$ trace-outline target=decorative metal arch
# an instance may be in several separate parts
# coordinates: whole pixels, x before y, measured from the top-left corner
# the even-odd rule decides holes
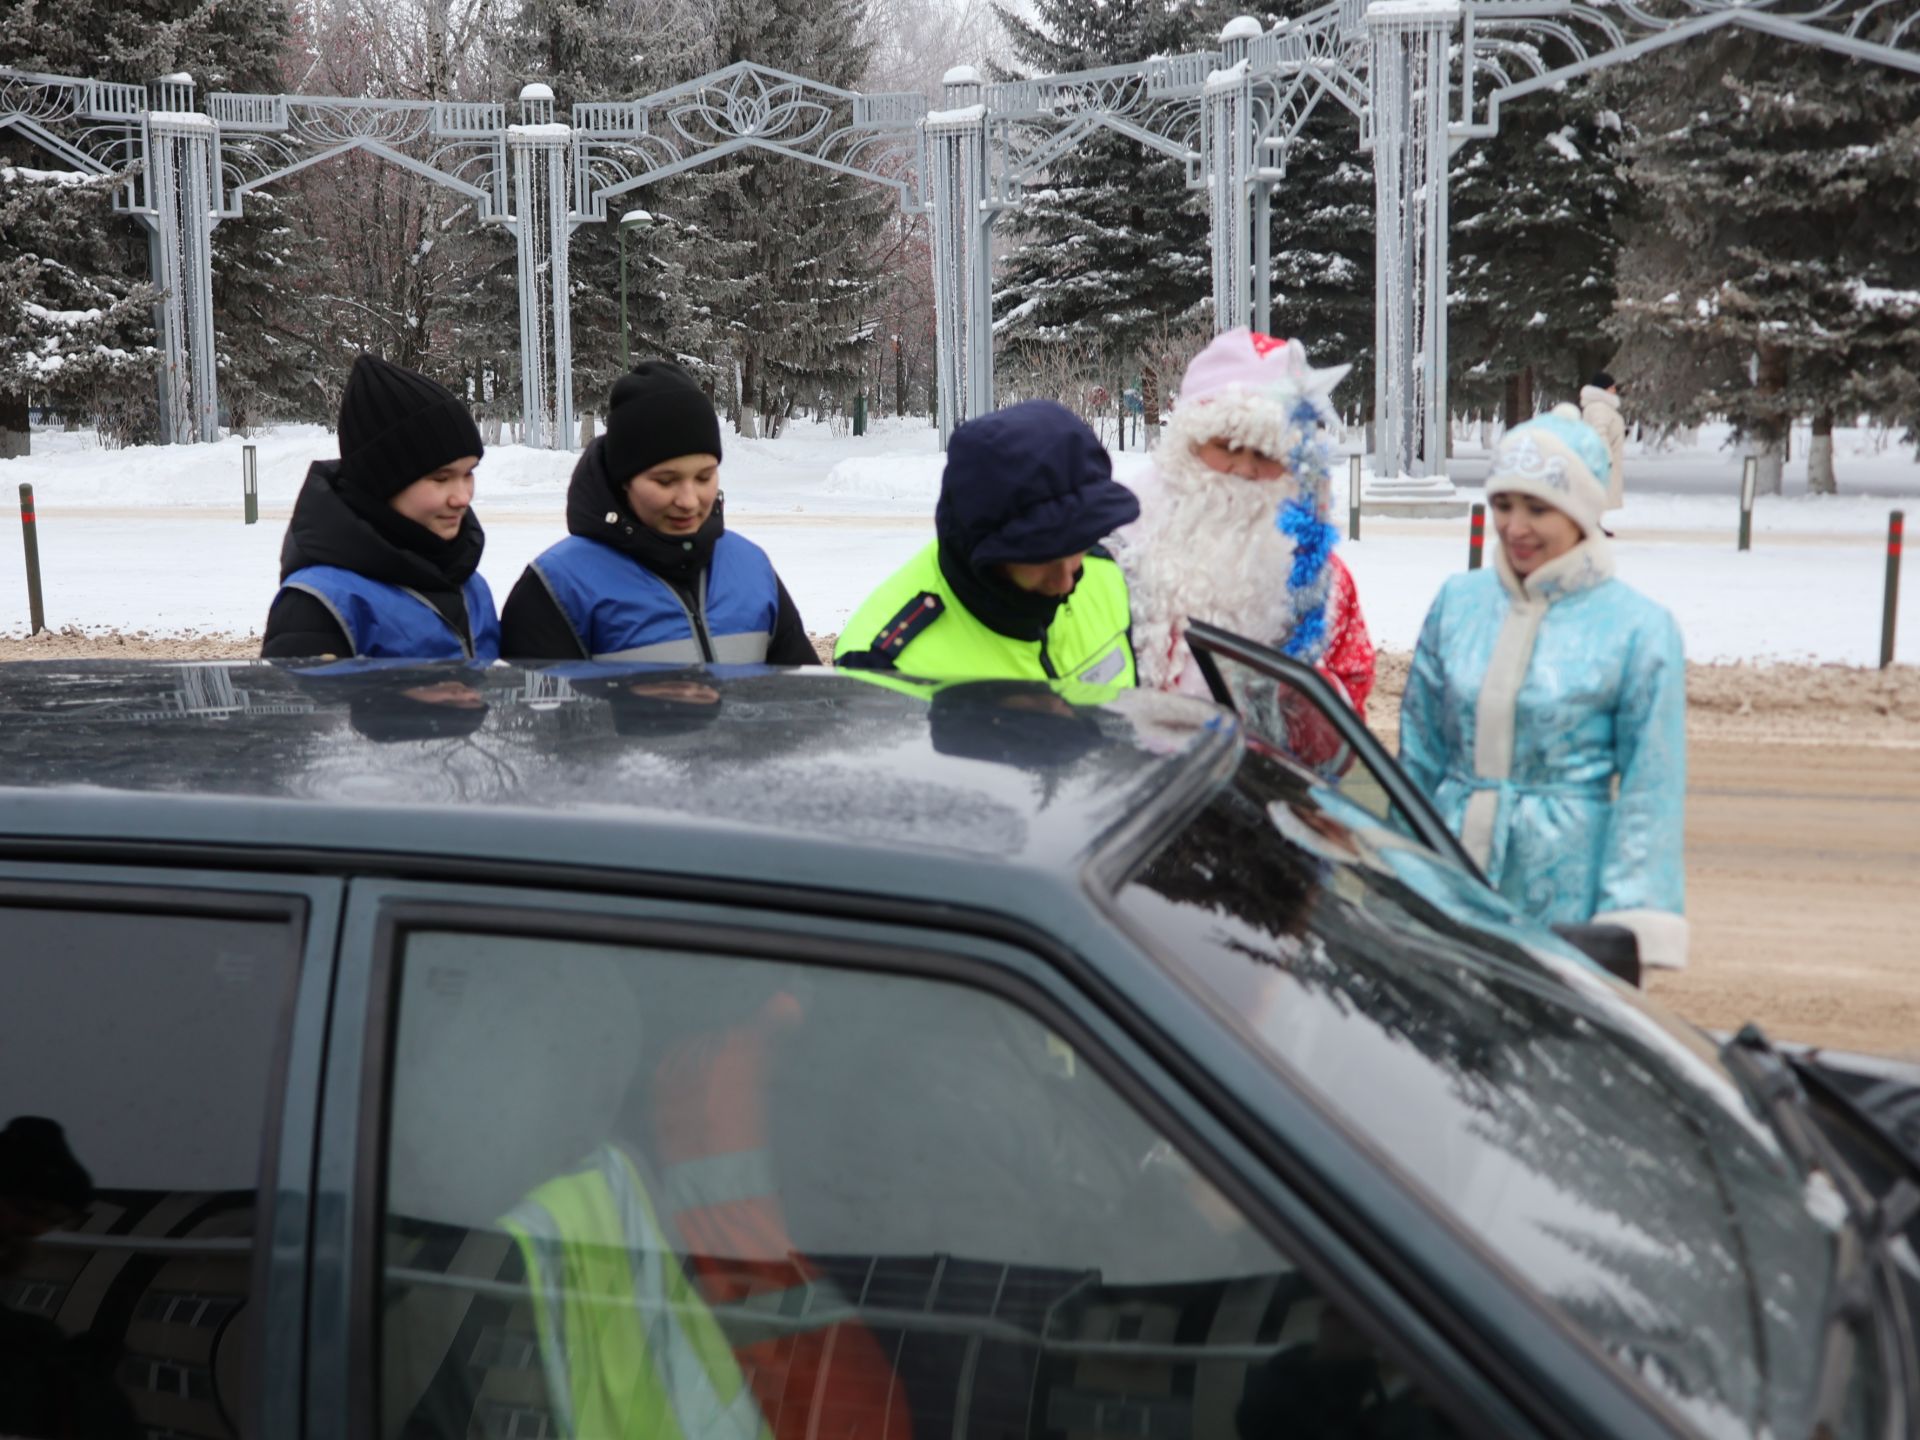
[[[1377,336],[1375,470],[1382,476],[1444,476],[1447,416],[1447,332],[1444,294],[1447,270],[1448,158],[1466,141],[1497,135],[1502,104],[1724,29],[1744,29],[1920,74],[1920,4],[1913,0],[1675,0],[1660,13],[1638,0],[1374,0],[1338,0],[1294,24],[1334,40],[1342,68],[1365,81],[1361,148],[1372,151],[1376,178]]]
[[[920,93],[861,94],[748,62],[740,62],[691,82],[629,102],[580,104],[573,110],[574,223],[606,220],[609,201],[654,183],[747,150],[760,150],[895,189],[906,213],[921,213],[916,174],[925,167],[919,127],[928,107]]]
[[[573,430],[567,242],[574,227],[607,219],[609,202],[662,179],[752,148],[894,188],[905,211],[932,215],[941,434],[993,405],[992,228],[1034,182],[1096,130],[1118,133],[1185,164],[1188,184],[1209,192],[1215,327],[1268,322],[1268,201],[1292,143],[1317,105],[1330,98],[1356,116],[1376,184],[1376,473],[1428,477],[1444,490],[1448,159],[1463,142],[1496,134],[1502,104],[1675,44],[1735,26],[1920,73],[1920,0],[1662,0],[1664,15],[1640,0],[1337,0],[1269,31],[1245,16],[1227,24],[1217,50],[992,85],[967,66],[949,71],[938,111],[917,94],[862,94],[745,62],[638,100],[577,105],[570,125],[557,121],[548,87],[527,86],[514,124],[503,105],[218,94],[201,114],[184,75],[138,87],[0,69],[0,122],[87,174],[126,174],[115,204],[148,226],[164,350],[161,409],[176,440],[217,438],[211,295],[211,230],[261,187],[323,161],[361,150],[474,199],[479,220],[511,228],[517,241],[525,427],[528,443],[567,447]]]

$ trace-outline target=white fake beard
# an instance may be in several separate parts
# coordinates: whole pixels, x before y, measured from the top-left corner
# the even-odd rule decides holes
[[[1162,482],[1151,506],[1123,536],[1141,680],[1149,688],[1166,688],[1185,663],[1185,652],[1170,657],[1174,634],[1190,619],[1205,621],[1258,641],[1269,642],[1289,633],[1293,617],[1288,583],[1294,554],[1293,541],[1276,527],[1278,508],[1298,492],[1290,476],[1266,483],[1216,473],[1191,453],[1190,442],[1176,432],[1167,435],[1156,460]]]

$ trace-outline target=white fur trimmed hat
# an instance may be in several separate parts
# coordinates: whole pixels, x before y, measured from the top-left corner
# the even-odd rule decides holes
[[[1218,335],[1190,364],[1179,386],[1169,430],[1189,443],[1218,437],[1278,459],[1287,459],[1301,442],[1303,421],[1335,421],[1329,394],[1351,368],[1345,365],[1316,370],[1309,364],[1305,347],[1299,340],[1282,340],[1241,326]]]
[[[1547,413],[1508,431],[1497,445],[1486,489],[1488,497],[1502,493],[1520,493],[1536,498],[1568,515],[1589,536],[1600,532],[1612,462],[1604,439],[1580,417],[1573,404],[1562,403]]]

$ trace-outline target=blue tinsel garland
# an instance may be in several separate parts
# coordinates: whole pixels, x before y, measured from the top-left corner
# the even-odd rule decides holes
[[[1326,455],[1317,427],[1322,415],[1313,401],[1302,399],[1291,416],[1298,438],[1288,458],[1293,475],[1312,478],[1302,494],[1282,504],[1276,518],[1276,526],[1294,542],[1294,553],[1287,585],[1295,598],[1295,623],[1282,653],[1311,662],[1318,661],[1327,644],[1326,627],[1327,565],[1339,530],[1325,519],[1326,491]],[[1312,603],[1301,606],[1310,595]]]

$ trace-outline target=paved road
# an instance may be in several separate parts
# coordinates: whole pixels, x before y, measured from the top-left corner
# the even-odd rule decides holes
[[[1688,971],[1653,976],[1651,991],[1698,1024],[1728,1029],[1749,1018],[1759,1019],[1775,1037],[1920,1059],[1920,749],[1858,746],[1812,747],[1696,740],[1689,745],[1688,901],[1694,948]]]

